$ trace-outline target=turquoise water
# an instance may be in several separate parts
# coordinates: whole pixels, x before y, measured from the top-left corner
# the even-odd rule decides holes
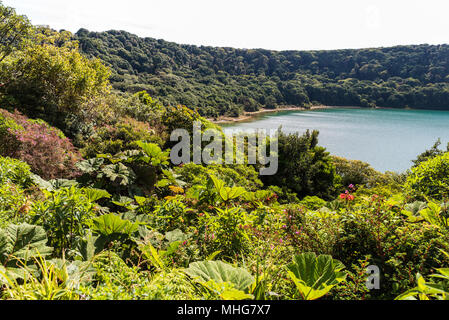
[[[344,157],[348,159],[359,160],[370,163],[373,168],[382,172],[389,171],[402,172],[411,167],[413,158],[431,147],[438,137],[442,140],[441,148],[444,150],[449,139],[449,111],[407,110],[373,109],[332,108],[306,111],[286,111],[263,115],[249,122],[243,122],[227,125],[223,125],[224,129],[229,128],[241,130],[254,129],[277,129],[280,125],[285,133],[298,132],[302,133],[307,129],[316,129],[320,131],[319,140],[319,145],[326,147],[331,154]]]

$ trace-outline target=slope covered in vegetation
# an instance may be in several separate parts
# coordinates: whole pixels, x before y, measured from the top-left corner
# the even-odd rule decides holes
[[[174,165],[169,161],[170,132],[181,127],[191,132],[194,121],[220,132],[220,128],[189,108],[164,104],[143,91],[121,94],[112,90],[109,78],[110,71],[100,60],[88,58],[79,52],[71,34],[33,27],[26,18],[17,16],[13,9],[0,5],[0,214],[0,298],[5,299],[67,299],[82,300],[105,299],[334,299],[448,298],[447,270],[449,246],[448,230],[449,154],[435,146],[418,157],[413,168],[404,175],[378,173],[365,163],[334,157],[318,144],[319,132],[279,135],[279,172],[273,176],[259,176],[257,165],[186,164]],[[380,284],[369,289],[366,284],[368,266],[378,267]]]
[[[101,58],[114,71],[111,80],[114,87],[123,91],[146,91],[158,97],[166,104],[195,106],[202,115],[210,116],[223,115],[237,115],[243,111],[253,111],[263,108],[274,108],[280,105],[306,106],[317,104],[343,106],[380,107],[449,109],[449,45],[416,45],[353,50],[311,51],[272,51],[260,49],[239,49],[183,45],[151,38],[140,38],[124,31],[92,32],[81,28],[74,37],[80,41],[80,47],[88,56]]]

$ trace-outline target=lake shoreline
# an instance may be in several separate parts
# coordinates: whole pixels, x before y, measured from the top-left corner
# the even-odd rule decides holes
[[[229,124],[249,121],[253,121],[262,115],[266,114],[282,112],[287,111],[308,111],[324,109],[333,109],[337,108],[342,109],[375,109],[398,110],[429,110],[427,109],[421,109],[406,107],[402,108],[386,107],[377,107],[379,106],[369,108],[357,106],[337,106],[319,105],[309,107],[287,106],[280,106],[276,109],[268,109],[264,108],[260,110],[253,112],[245,112],[241,115],[237,117],[223,116],[219,116],[218,119],[207,118],[207,120],[213,123],[218,124]],[[430,109],[436,111],[449,111],[449,110]]]
[[[246,121],[250,121],[257,118],[259,116],[265,114],[281,112],[288,111],[307,111],[323,109],[341,108],[356,109],[362,108],[355,106],[334,106],[318,105],[316,106],[307,107],[289,106],[281,106],[276,109],[263,109],[253,112],[245,112],[241,115],[237,117],[223,116],[219,116],[217,120],[209,118],[206,119],[216,124],[226,124],[242,122]]]

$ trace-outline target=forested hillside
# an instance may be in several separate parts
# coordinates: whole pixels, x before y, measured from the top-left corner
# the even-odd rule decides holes
[[[98,57],[113,69],[112,84],[116,89],[135,92],[145,90],[167,104],[182,104],[196,107],[201,114],[206,116],[237,115],[244,111],[254,111],[260,108],[274,108],[281,105],[308,106],[312,104],[347,106],[449,109],[449,46],[414,45],[383,48],[352,50],[315,51],[273,51],[258,49],[253,50],[182,45],[152,38],[140,38],[125,31],[91,32],[81,28],[76,35],[82,51],[90,56]]]

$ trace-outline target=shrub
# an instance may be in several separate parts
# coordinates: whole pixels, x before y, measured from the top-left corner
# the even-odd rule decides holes
[[[4,184],[0,184],[0,228],[8,225],[14,223],[23,222],[23,216],[28,212],[29,208],[29,201],[25,195],[23,190],[19,186],[9,183]]]
[[[127,116],[129,116],[140,121],[148,122],[153,125],[157,122],[160,122],[163,113],[165,109],[158,101],[153,99],[146,91],[142,91],[132,95],[126,95],[123,97],[118,97],[117,102],[117,108],[119,112]]]
[[[168,107],[162,117],[162,122],[166,129],[169,133],[176,129],[186,129],[191,135],[193,131],[193,123],[196,121],[200,121],[202,126],[202,130],[209,129],[215,129],[221,131],[220,127],[208,121],[204,118],[196,111],[192,110],[185,106],[180,106],[176,107]],[[166,147],[170,147],[172,143],[168,143]]]
[[[182,201],[182,197],[178,196],[179,197],[172,197],[162,202],[156,206],[154,211],[150,218],[152,227],[156,227],[160,230],[170,231],[174,230],[178,228],[184,231],[187,231],[189,226],[192,225],[191,222],[195,217],[192,213],[193,210],[188,208]]]
[[[50,244],[54,247],[57,253],[61,253],[66,249],[73,249],[75,244],[86,232],[90,219],[95,216],[95,204],[89,200],[85,192],[72,186],[71,188],[63,188],[51,193],[44,190],[45,198],[43,201],[39,201],[33,204],[30,214],[30,218],[33,222],[44,227],[48,235]]]
[[[149,272],[141,271],[136,267],[130,267],[118,256],[114,252],[106,251],[96,258],[93,266],[96,269],[95,284],[91,285],[81,285],[79,290],[86,299],[91,300],[182,300],[201,299],[194,286],[184,273],[174,269],[169,272],[153,273],[151,278]]]
[[[286,187],[272,186],[268,186],[267,190],[269,190],[275,193],[278,198],[278,202],[281,204],[294,203],[298,203],[299,201],[297,194],[296,194]]]
[[[422,274],[429,274],[434,269],[440,266],[445,256],[440,250],[447,250],[447,235],[440,232],[437,227],[419,223],[406,223],[387,201],[380,198],[374,198],[370,203],[364,203],[359,210],[344,213],[341,219],[342,223],[340,234],[333,246],[333,255],[347,266],[357,264],[359,260],[367,256],[371,256],[370,262],[381,270],[381,280],[382,285],[380,290],[374,290],[370,293],[373,297],[390,299],[414,284],[414,275],[418,272]]]
[[[3,69],[2,76],[4,85],[0,88],[2,104],[8,108],[17,109],[27,115],[44,119],[53,125],[65,129],[65,123],[67,115],[76,115],[86,121],[101,118],[107,118],[107,111],[99,98],[106,96],[109,92],[109,80],[110,70],[97,59],[89,59],[80,54],[76,42],[70,40],[72,36],[67,30],[60,33],[41,28],[36,36],[35,43],[31,43],[21,51],[17,51]]]
[[[16,159],[7,158],[0,156],[0,184],[13,183],[25,187],[29,186],[31,183],[31,173],[29,165]]]
[[[417,197],[428,196],[437,199],[441,199],[449,195],[449,153],[445,153],[445,154],[437,156],[421,163],[416,167],[412,168],[412,173],[407,177],[406,184],[406,188],[413,196]]]
[[[84,285],[80,286],[80,291],[88,300],[130,300],[145,297],[145,291],[148,292],[149,280],[149,274],[145,272],[140,273],[137,268],[130,267],[117,255],[113,252],[105,252],[98,255],[94,261],[93,266],[96,272],[95,278],[97,285],[94,286],[90,285],[88,286]]]
[[[416,160],[412,160],[413,164],[414,163],[413,167],[418,167],[421,163],[426,161],[437,156],[444,154],[445,152],[444,150],[440,150],[439,147],[441,145],[441,141],[439,137],[436,142],[434,144],[430,149],[428,149],[419,155],[418,156]],[[446,152],[448,152],[449,150],[449,143],[446,148]]]
[[[306,210],[299,205],[287,205],[285,208],[282,222],[285,235],[285,242],[289,244],[299,252],[313,252],[321,254],[328,254],[333,255],[334,247],[337,240],[341,235],[341,221],[337,218],[335,214],[331,214],[327,215],[318,213],[314,213]]]
[[[87,142],[87,146],[82,151],[83,155],[87,158],[95,157],[98,154],[116,154],[128,150],[139,149],[136,143],[137,140],[155,143],[162,145],[163,143],[160,137],[158,137],[148,124],[128,117],[122,118],[114,125],[106,125],[97,129],[95,134],[90,137]]]
[[[204,231],[204,241],[209,252],[217,251],[221,251],[220,256],[225,258],[229,258],[241,254],[248,252],[251,240],[250,240],[247,229],[251,227],[253,223],[253,217],[249,216],[246,211],[239,207],[233,207],[224,209],[216,208],[216,213],[208,213],[208,212],[200,214],[198,223],[200,231]]]
[[[311,196],[315,195],[324,199],[328,199],[332,197],[335,192],[335,186],[339,179],[335,172],[335,168],[331,158],[325,148],[318,146],[318,131],[308,131],[302,135],[298,133],[290,134],[285,134],[279,130],[279,148],[278,152],[279,158],[279,168],[277,174],[270,176],[263,176],[262,180],[265,184],[286,187],[297,193],[300,198],[310,195]]]
[[[341,182],[343,186],[347,186],[351,184],[358,186],[372,186],[372,185],[377,177],[382,175],[374,169],[367,163],[357,160],[350,160],[340,157],[333,156],[332,159],[336,169],[336,173],[342,177],[342,181]]]
[[[259,178],[256,170],[252,166],[234,165],[229,167],[215,164],[208,165],[207,167],[191,163],[175,168],[175,172],[180,175],[180,179],[186,182],[190,185],[202,184],[203,186],[207,182],[209,175],[212,174],[223,178],[224,180],[231,181],[237,185],[244,187],[251,191],[255,191],[263,185]]]
[[[321,208],[325,206],[327,203],[326,201],[318,197],[314,196],[308,196],[299,202],[302,204],[307,208],[311,210],[316,210]]]
[[[51,179],[63,177],[67,178],[71,178],[77,175],[77,171],[74,164],[79,161],[81,157],[72,144],[63,134],[60,130],[49,126],[49,125],[41,120],[31,120],[17,112],[13,114],[5,110],[0,110],[0,154],[6,156],[19,159],[28,163],[34,173],[36,173],[46,179]]]

